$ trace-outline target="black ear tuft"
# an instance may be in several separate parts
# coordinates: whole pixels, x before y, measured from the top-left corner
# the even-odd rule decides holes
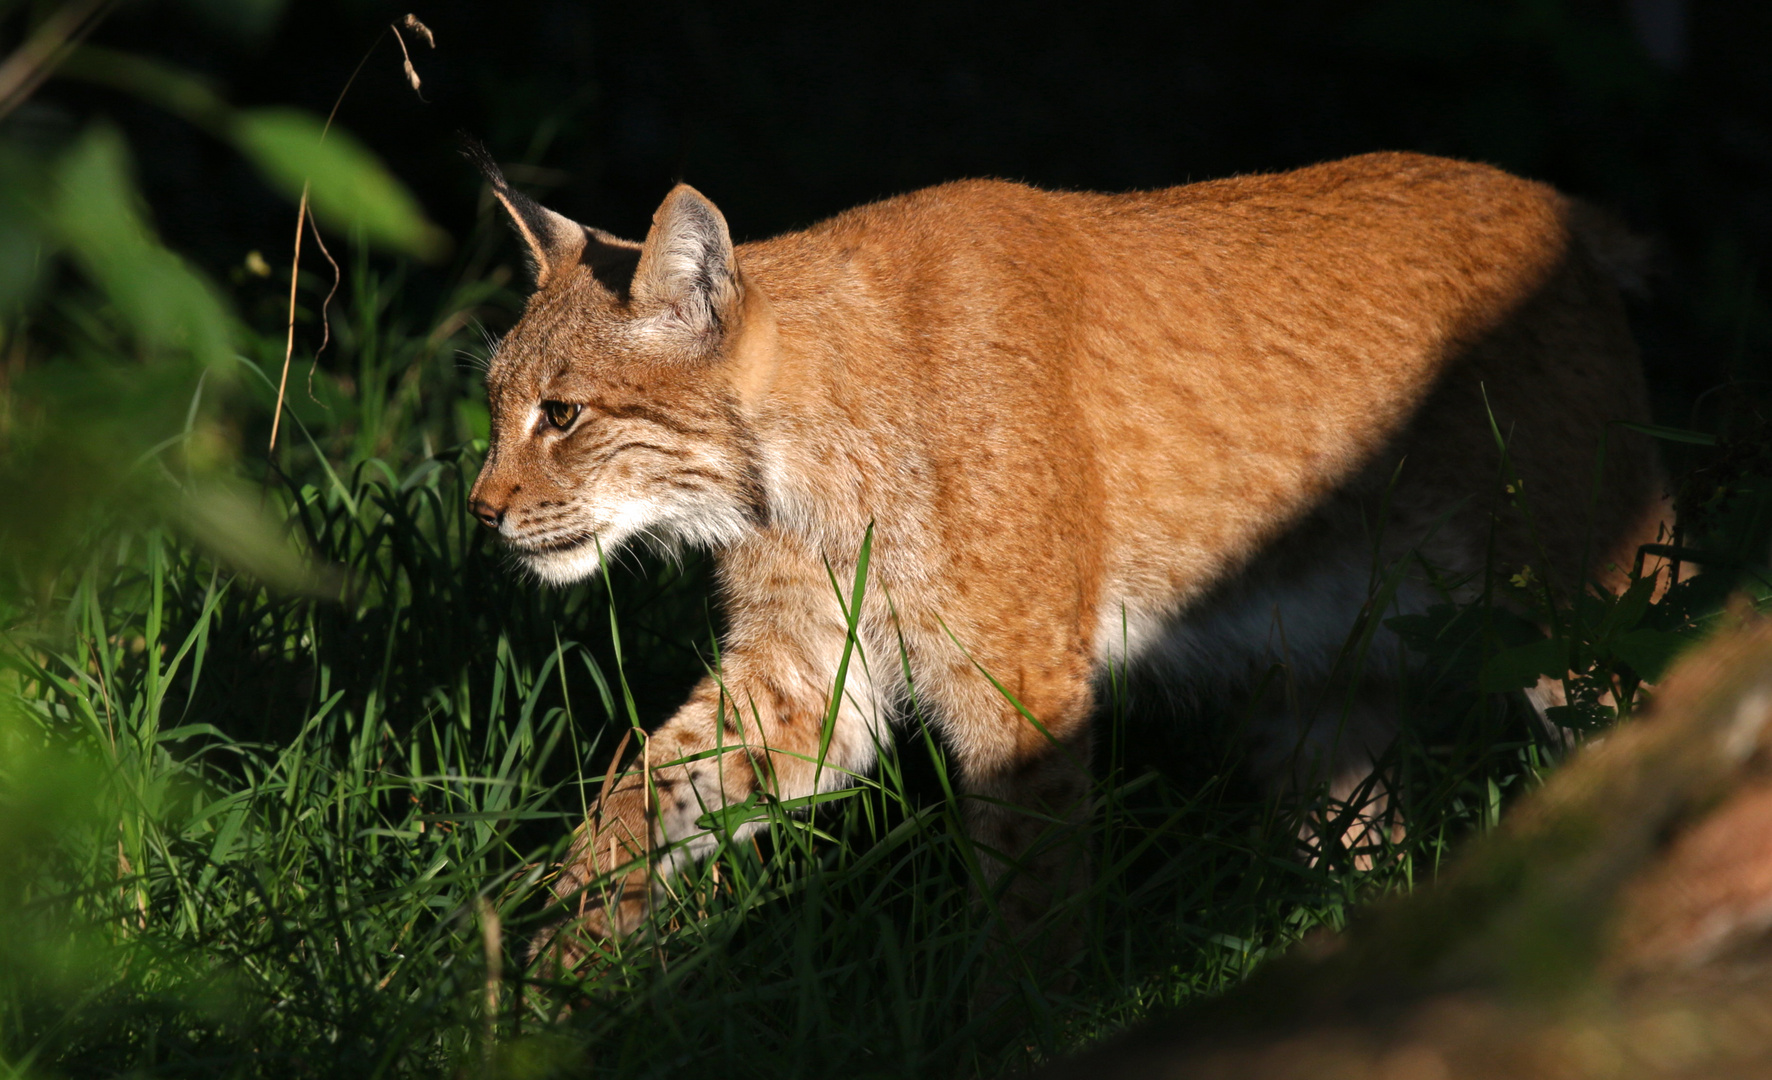
[[[464,130],[457,130],[456,136],[460,153],[471,161],[479,170],[487,181],[495,186],[504,186],[506,182],[501,171],[483,143]]]
[[[513,228],[525,245],[531,262],[536,286],[543,286],[566,269],[583,261],[591,263],[595,271],[602,264],[622,262],[624,249],[630,252],[625,258],[631,259],[637,247],[581,225],[536,203],[512,187],[482,144],[464,134],[461,138],[463,152],[483,173],[493,194],[507,211]]]

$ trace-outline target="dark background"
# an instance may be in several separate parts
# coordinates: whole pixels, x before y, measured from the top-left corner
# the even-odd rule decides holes
[[[872,6],[766,0],[738,3],[409,0],[418,8],[342,0],[297,0],[245,33],[152,3],[119,11],[94,40],[159,56],[208,75],[237,104],[295,104],[324,114],[372,44],[338,120],[382,156],[459,242],[476,226],[480,181],[454,148],[458,128],[478,135],[530,190],[570,216],[637,238],[671,182],[689,180],[722,206],[739,240],[801,226],[852,204],[957,177],[996,176],[1061,187],[1124,189],[1292,167],[1367,150],[1405,148],[1492,162],[1603,205],[1657,243],[1652,294],[1633,307],[1663,421],[1714,426],[1743,396],[1703,392],[1763,375],[1772,322],[1764,263],[1772,233],[1772,4],[1763,0],[1385,0],[1375,3],[986,4],[953,0]],[[229,149],[181,122],[103,90],[51,86],[82,112],[114,111],[133,140],[145,192],[167,239],[224,277],[252,248],[286,261],[292,216]],[[407,87],[387,24],[411,9],[436,32],[434,52],[408,36],[428,105]],[[413,297],[438,290],[452,270],[441,264],[406,279]]]

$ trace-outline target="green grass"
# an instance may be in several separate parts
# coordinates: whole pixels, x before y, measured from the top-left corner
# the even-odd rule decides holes
[[[996,1076],[1227,987],[1316,927],[1339,927],[1354,902],[1430,878],[1458,837],[1493,825],[1504,802],[1537,778],[1551,753],[1517,696],[1478,689],[1494,672],[1493,607],[1446,607],[1408,627],[1420,663],[1389,765],[1406,792],[1410,833],[1372,872],[1294,858],[1294,821],[1245,782],[1233,715],[1209,706],[1172,716],[1160,695],[1116,673],[1104,686],[1092,891],[1076,899],[1088,925],[1088,955],[1074,982],[1037,970],[1015,1029],[970,1005],[987,944],[967,874],[972,860],[941,748],[912,709],[875,776],[799,815],[764,806],[772,822],[758,840],[726,844],[658,905],[655,933],[634,939],[576,995],[530,983],[523,962],[528,938],[547,918],[541,881],[598,788],[623,732],[660,720],[715,657],[705,563],[623,559],[608,581],[560,591],[529,586],[464,511],[477,460],[478,386],[454,354],[477,343],[467,314],[499,295],[498,285],[475,281],[449,294],[429,326],[402,327],[366,264],[337,321],[341,355],[292,406],[300,421],[260,484],[266,505],[313,564],[332,567],[318,597],[274,592],[160,526],[112,524],[98,530],[7,629],[0,763],[0,1069],[28,1076],[674,1075],[708,1062],[732,1076]],[[1653,607],[1596,599],[1568,629],[1597,685],[1623,670],[1606,634],[1685,628],[1708,601],[1688,591]],[[244,383],[266,408],[274,379],[251,366]]]

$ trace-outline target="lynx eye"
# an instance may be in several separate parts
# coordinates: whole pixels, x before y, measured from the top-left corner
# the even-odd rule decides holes
[[[560,430],[569,428],[581,411],[581,405],[549,400],[541,402],[541,409],[544,417],[549,425]]]

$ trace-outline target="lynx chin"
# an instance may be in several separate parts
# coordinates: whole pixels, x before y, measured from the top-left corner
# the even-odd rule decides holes
[[[762,791],[786,800],[840,784],[871,764],[912,687],[957,761],[1005,939],[1027,940],[1090,871],[1079,824],[1087,821],[1091,716],[1109,662],[1138,661],[1156,669],[1185,694],[1247,695],[1256,675],[1282,663],[1300,689],[1292,704],[1247,698],[1260,776],[1277,790],[1315,785],[1346,795],[1369,773],[1392,734],[1392,681],[1376,671],[1347,693],[1323,694],[1342,643],[1361,616],[1375,560],[1434,568],[1450,583],[1479,576],[1487,558],[1573,583],[1585,562],[1612,588],[1668,517],[1652,447],[1612,421],[1646,419],[1645,389],[1612,277],[1620,240],[1594,212],[1544,186],[1480,165],[1394,152],[1277,173],[1120,195],[1052,192],[1006,182],[960,181],[859,207],[798,233],[735,246],[717,207],[693,188],[679,185],[658,208],[643,244],[579,224],[539,207],[482,163],[532,260],[536,292],[496,351],[488,376],[491,448],[472,492],[472,511],[545,583],[590,576],[601,556],[634,539],[711,548],[728,625],[719,685],[710,678],[646,741],[651,787],[635,769],[609,786],[577,836],[552,888],[574,915],[539,943],[550,965],[569,969],[607,937],[643,923],[648,893],[676,866],[707,854],[715,838],[697,829],[709,809]],[[850,575],[873,526],[858,646],[876,659],[849,669],[846,693],[822,764],[817,762],[828,696],[849,631],[829,571]],[[1499,453],[1490,418],[1506,436],[1537,542],[1498,479]],[[1420,611],[1436,594],[1424,568],[1396,591],[1393,611]],[[1074,939],[1063,924],[1036,939],[1050,953]],[[1597,449],[1606,438],[1605,472],[1590,515]]]

